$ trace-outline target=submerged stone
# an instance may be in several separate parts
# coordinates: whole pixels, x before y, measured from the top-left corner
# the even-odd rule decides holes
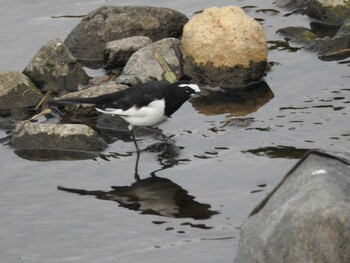
[[[294,27],[290,26],[292,27],[287,27],[279,29],[277,32],[278,33],[282,34],[287,37],[292,39],[293,42],[295,42],[303,44],[308,44],[318,37],[318,36],[309,29],[304,27]]]

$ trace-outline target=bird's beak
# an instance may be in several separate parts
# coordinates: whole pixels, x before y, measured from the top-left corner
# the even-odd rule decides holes
[[[191,94],[191,98],[193,98],[198,97],[202,95],[202,90],[200,86],[198,84],[197,86],[199,90],[196,90],[196,92]]]
[[[200,92],[193,93],[191,94],[191,98],[193,98],[200,97],[202,94],[201,90]]]

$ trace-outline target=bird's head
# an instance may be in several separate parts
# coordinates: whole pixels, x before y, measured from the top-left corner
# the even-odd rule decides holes
[[[182,89],[183,92],[187,95],[188,95],[188,98],[194,97],[194,96],[198,95],[201,91],[198,85],[196,84],[184,83],[182,83],[178,85],[178,88]]]

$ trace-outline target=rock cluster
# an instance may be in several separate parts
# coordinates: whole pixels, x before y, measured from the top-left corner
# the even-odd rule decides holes
[[[286,3],[282,1],[278,1],[280,5],[286,5],[290,8],[298,9],[302,8],[311,17],[319,20],[310,23],[310,28],[302,27],[289,27],[280,29],[279,33],[283,34],[294,42],[300,44],[307,49],[316,52],[321,60],[327,61],[344,59],[350,56],[350,2],[341,0],[323,0],[301,1],[295,1],[291,0]]]
[[[86,15],[64,40],[54,39],[45,44],[33,57],[21,74],[5,72],[0,74],[0,108],[33,107],[37,109],[44,108],[47,100],[53,97],[93,97],[114,92],[130,85],[164,79],[173,82],[185,75],[194,81],[216,86],[231,87],[244,86],[261,78],[265,69],[267,57],[266,37],[262,26],[253,19],[249,17],[238,7],[210,8],[190,20],[183,14],[177,11],[165,8],[137,6],[103,6]],[[35,124],[25,121],[18,124],[9,143],[22,153],[28,154],[30,145],[37,150],[49,149],[72,150],[93,151],[102,149],[102,132],[91,135],[88,126],[64,126],[60,124]],[[108,130],[113,129],[125,131],[125,123],[116,118],[99,118],[95,109],[88,105],[69,106],[53,110],[62,115],[61,122],[86,124],[98,131],[97,124]],[[82,66],[93,68],[103,68],[108,71],[105,76],[89,77]],[[82,132],[79,140],[73,140],[74,135],[65,134],[64,129],[77,133]],[[91,147],[84,148],[87,140],[91,140]],[[22,121],[18,116],[10,121]],[[104,137],[108,142],[114,139]]]
[[[73,55],[77,58],[82,59],[82,64],[86,60],[103,60],[105,47],[108,42],[134,36],[146,36],[155,41],[168,37],[180,37],[184,24],[189,20],[186,16],[177,11],[165,8],[138,6],[104,6],[93,11],[83,18],[67,37],[64,42]]]
[[[341,25],[346,18],[350,16],[350,2],[346,0],[311,0],[307,2],[307,10],[306,8],[307,13],[310,17],[318,19],[325,22],[329,24],[334,24]]]

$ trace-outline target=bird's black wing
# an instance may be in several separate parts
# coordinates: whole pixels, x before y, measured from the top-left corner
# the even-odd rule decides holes
[[[51,106],[60,106],[72,104],[92,104],[96,105],[96,107],[104,109],[105,108],[112,108],[121,109],[125,110],[133,106],[140,107],[147,105],[154,99],[161,99],[161,89],[170,84],[165,81],[157,81],[144,84],[139,84],[123,90],[95,97],[89,98],[71,98],[54,100],[47,102]]]
[[[162,81],[161,82],[151,82],[146,84],[140,85],[136,85],[126,90],[124,94],[119,99],[100,105],[104,108],[112,108],[126,110],[134,106],[140,108],[149,104],[153,101],[158,99],[162,99],[162,90],[164,86],[170,84]]]

